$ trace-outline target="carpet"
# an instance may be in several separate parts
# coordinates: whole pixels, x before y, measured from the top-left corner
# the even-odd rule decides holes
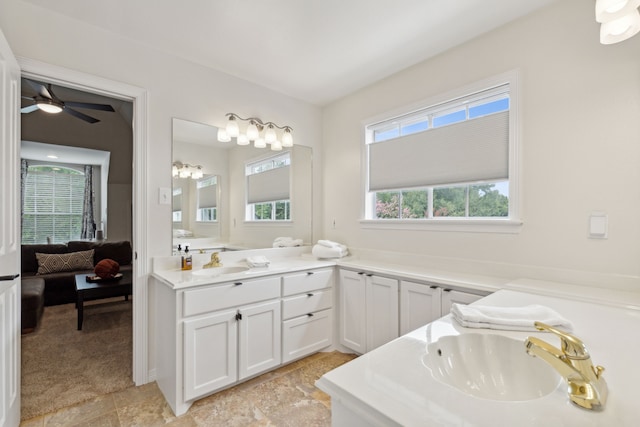
[[[83,330],[77,331],[77,316],[74,304],[45,307],[40,327],[35,332],[21,336],[22,351],[21,378],[21,419],[25,420],[109,393],[122,390],[133,385],[132,374],[132,302],[114,298],[85,304]]]

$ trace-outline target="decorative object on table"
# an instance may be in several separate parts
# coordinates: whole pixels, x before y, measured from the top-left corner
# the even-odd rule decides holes
[[[295,247],[302,246],[303,244],[303,240],[301,239],[295,239],[291,237],[276,237],[278,238],[274,239],[273,246],[274,248]]]
[[[114,278],[119,273],[120,269],[120,265],[114,260],[109,258],[105,258],[97,263],[94,269],[95,274],[102,279],[110,279]]]
[[[548,307],[540,305],[530,305],[519,307],[500,307],[473,305],[466,305],[456,303],[452,304],[451,313],[453,317],[460,325],[470,328],[479,328],[505,330],[538,331],[534,324],[537,320],[553,326],[561,327],[567,330],[572,330],[572,323],[563,317],[554,310]]]
[[[312,255],[318,258],[341,258],[347,256],[349,253],[346,245],[338,243],[333,241],[327,240],[318,240],[317,244],[313,246],[312,251]]]

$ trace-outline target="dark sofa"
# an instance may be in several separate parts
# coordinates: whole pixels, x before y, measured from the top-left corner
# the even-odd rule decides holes
[[[71,241],[66,244],[22,244],[21,274],[23,279],[40,278],[44,280],[44,306],[72,303],[76,302],[75,283],[75,274],[92,274],[93,270],[72,271],[43,274],[37,274],[38,264],[36,253],[56,254],[69,253],[94,249],[94,266],[100,261],[107,258],[112,259],[120,264],[120,271],[132,270],[132,248],[129,241],[110,242],[104,241],[100,242],[84,241]]]

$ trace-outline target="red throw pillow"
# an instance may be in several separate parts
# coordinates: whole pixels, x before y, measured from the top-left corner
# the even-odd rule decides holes
[[[111,259],[104,259],[97,263],[94,270],[96,275],[103,279],[113,278],[119,271],[119,264],[115,261]]]

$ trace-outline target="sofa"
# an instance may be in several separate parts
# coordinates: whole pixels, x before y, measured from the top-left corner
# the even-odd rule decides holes
[[[90,274],[94,272],[93,267],[103,259],[112,259],[120,264],[120,271],[132,270],[132,247],[129,241],[108,242],[104,241],[99,242],[89,241],[71,241],[66,244],[22,244],[21,272],[23,283],[35,278],[44,280],[44,306],[49,306],[76,302],[75,282],[75,274]],[[92,258],[87,258],[83,264],[83,268],[69,271],[57,271],[61,270],[68,270],[68,265],[59,267],[60,262],[53,257],[46,257],[52,254],[74,254],[69,257],[79,254],[90,254],[93,249]],[[51,266],[46,266],[43,260],[52,259]]]

